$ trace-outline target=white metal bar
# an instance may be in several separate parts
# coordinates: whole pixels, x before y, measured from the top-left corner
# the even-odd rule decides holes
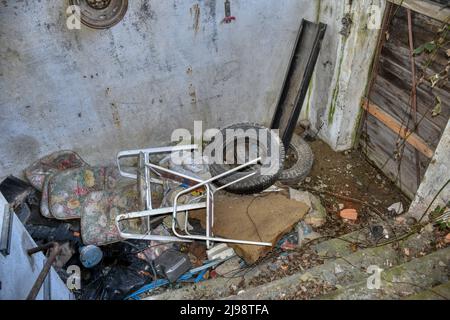
[[[175,222],[172,223],[172,230],[175,235],[180,238],[194,240],[201,240],[206,241],[207,247],[209,247],[211,241],[216,242],[235,243],[253,245],[268,246],[272,247],[272,244],[267,242],[260,242],[241,240],[220,238],[218,237],[211,237],[209,232],[211,227],[210,222],[210,202],[209,183],[228,175],[232,173],[243,169],[261,160],[260,158],[254,160],[230,170],[219,175],[211,178],[196,185],[184,190],[179,192],[174,198],[173,211],[173,221],[175,221],[179,210],[177,206],[178,199],[182,195],[197,189],[205,185],[207,186],[207,202],[206,206],[207,210],[206,215],[206,236],[201,236],[183,235],[177,232]],[[227,185],[229,186],[243,179],[237,179],[232,183]]]
[[[167,153],[174,152],[193,150],[197,150],[199,145],[184,145],[186,146],[180,145],[182,146],[161,147],[155,148],[141,149],[122,151],[117,154],[116,159],[117,166],[120,173],[123,177],[127,177],[133,179],[137,179],[137,176],[138,175],[123,171],[120,164],[120,159],[127,157],[137,157],[140,153],[149,154]]]
[[[154,216],[168,214],[173,212],[173,207],[166,207],[164,208],[160,208],[142,211],[137,212],[133,212],[119,215],[116,218],[116,223],[125,220],[144,217],[150,216]],[[179,206],[179,211],[190,210],[196,210],[206,208],[206,203],[202,202],[203,203],[199,203],[183,205]]]

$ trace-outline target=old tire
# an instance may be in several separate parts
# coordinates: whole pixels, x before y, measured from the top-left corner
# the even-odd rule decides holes
[[[297,184],[303,181],[309,174],[312,168],[314,160],[314,156],[311,148],[306,141],[299,136],[294,134],[290,144],[289,148],[286,152],[287,156],[293,155],[294,159],[293,163],[288,167],[283,169],[280,175],[279,181],[285,184],[290,185]],[[286,166],[289,162],[289,160],[285,162]]]
[[[222,186],[241,178],[256,170],[256,174],[248,178],[238,182],[226,188],[228,192],[239,194],[249,194],[258,193],[266,189],[275,183],[278,179],[283,168],[285,156],[285,150],[280,138],[274,131],[260,125],[251,123],[242,123],[229,126],[221,130],[208,147],[217,150],[222,149],[224,156],[229,149],[226,140],[226,130],[232,129],[235,130],[241,129],[241,132],[235,132],[234,135],[237,139],[247,137],[248,130],[256,130],[256,132],[261,132],[258,130],[263,130],[263,134],[267,137],[266,141],[260,141],[259,137],[255,140],[250,139],[246,140],[246,145],[258,147],[258,155],[263,158],[262,162],[255,164],[243,171],[238,171],[230,174],[216,181],[215,185]],[[210,172],[213,177],[223,173],[238,165],[236,164],[227,164],[214,162],[209,165]],[[276,161],[270,161],[269,165],[264,165],[269,158],[276,159]],[[249,161],[240,159],[241,164]],[[219,134],[223,137],[220,139],[216,139]],[[235,139],[233,139],[233,147]],[[234,157],[237,157],[235,152]]]

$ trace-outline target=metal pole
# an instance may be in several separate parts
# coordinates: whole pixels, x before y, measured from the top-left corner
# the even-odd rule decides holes
[[[50,270],[52,265],[59,253],[60,253],[61,249],[58,243],[53,242],[45,245],[34,248],[27,251],[28,255],[32,255],[38,252],[44,251],[50,248],[51,252],[45,264],[28,295],[26,300],[35,300]]]

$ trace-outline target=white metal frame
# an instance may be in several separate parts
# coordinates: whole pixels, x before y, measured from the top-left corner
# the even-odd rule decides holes
[[[258,158],[209,179],[203,180],[193,177],[150,163],[150,154],[156,154],[197,150],[197,145],[181,146],[156,148],[132,150],[119,152],[117,156],[117,163],[119,171],[122,176],[138,180],[138,175],[123,171],[120,164],[120,160],[127,157],[139,157],[139,162],[143,161],[143,167],[139,169],[142,170],[145,194],[145,210],[143,211],[122,214],[116,217],[116,225],[122,238],[146,240],[190,242],[194,240],[198,240],[205,241],[208,248],[212,246],[211,242],[218,242],[233,243],[266,246],[272,246],[272,244],[267,242],[260,242],[214,237],[212,233],[212,228],[214,225],[214,196],[217,192],[226,188],[233,184],[253,176],[255,172],[249,174],[216,189],[211,183],[230,174],[257,163],[262,158]],[[151,177],[151,171],[160,176],[162,172],[191,181],[194,185],[177,193],[174,199],[172,207],[156,208],[152,207],[151,197],[152,183],[157,183],[162,184],[162,181]],[[175,237],[169,236],[151,235],[150,218],[156,216],[167,215],[172,213],[172,231]],[[188,218],[190,210],[206,209],[206,235],[193,235],[188,230]],[[129,219],[142,218],[147,217],[147,224],[148,230],[146,234],[136,234],[123,232],[120,227],[120,222]],[[200,188],[204,188],[206,192],[206,202],[178,205],[178,201],[179,197]],[[182,235],[177,229],[177,215],[181,212],[185,212],[184,231]]]

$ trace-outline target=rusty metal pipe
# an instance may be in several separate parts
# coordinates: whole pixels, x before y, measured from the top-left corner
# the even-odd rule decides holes
[[[26,252],[30,255],[32,255],[38,252],[44,251],[50,248],[51,252],[50,255],[46,261],[39,275],[29,293],[26,300],[35,300],[39,292],[46,277],[51,269],[53,263],[61,250],[59,244],[55,242],[52,242],[45,245],[36,247],[37,248],[30,249]]]

